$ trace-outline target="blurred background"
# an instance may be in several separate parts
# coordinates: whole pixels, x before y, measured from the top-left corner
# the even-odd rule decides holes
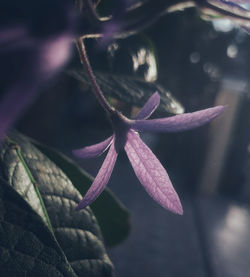
[[[203,21],[195,9],[188,9],[183,12],[173,13],[164,17],[142,33],[122,40],[111,41],[104,49],[99,40],[89,40],[87,45],[90,61],[97,72],[152,82],[156,81],[161,90],[166,109],[161,108],[155,117],[163,117],[184,112],[190,112],[217,105],[228,105],[224,114],[209,124],[196,130],[181,133],[161,134],[142,134],[142,138],[153,151],[166,169],[183,203],[184,215],[178,216],[166,211],[150,198],[138,181],[124,153],[120,154],[110,181],[108,185],[129,210],[131,214],[131,233],[127,240],[115,247],[108,250],[116,269],[116,276],[122,277],[129,276],[160,277],[164,276],[179,277],[233,277],[250,276],[250,120],[250,89],[249,85],[250,63],[250,36],[226,20]],[[76,49],[72,59],[64,72],[43,93],[17,123],[15,128],[27,135],[55,148],[74,159],[71,150],[98,142],[110,135],[112,131],[105,114],[91,93],[89,85],[83,80],[79,81],[74,73],[75,69],[80,67]],[[104,91],[115,106],[130,117],[147,98],[146,94],[141,102],[132,101],[121,88],[127,84],[124,79],[124,84],[113,86],[114,93]],[[75,160],[94,177],[102,163],[104,156],[91,160]],[[104,87],[114,83],[103,76],[102,83]],[[154,85],[150,85],[151,95],[154,91]],[[128,96],[130,91],[127,85]]]

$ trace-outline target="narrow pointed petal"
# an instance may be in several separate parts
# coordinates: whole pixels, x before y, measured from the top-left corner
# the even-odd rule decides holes
[[[125,146],[125,150],[137,177],[146,190],[152,198],[165,208],[175,213],[179,214],[183,214],[183,210],[178,196],[174,189],[166,171],[163,167],[160,162],[155,156],[152,152],[143,142],[140,138],[138,134],[131,130],[128,134],[128,138],[127,142]]]
[[[155,119],[149,120],[135,120],[130,123],[131,128],[139,131],[162,132],[172,132],[183,131],[193,129],[201,126],[209,122],[218,116],[224,111],[225,107],[223,106],[218,106],[206,109],[198,111],[191,113],[187,113],[166,118]]]
[[[156,109],[159,105],[160,101],[160,95],[157,93],[159,92],[155,92],[148,100],[144,105],[137,115],[136,115],[135,119],[147,119]]]
[[[93,158],[99,156],[105,152],[112,142],[113,138],[113,136],[110,136],[110,137],[103,141],[99,143],[89,146],[79,149],[74,150],[72,151],[74,155],[78,157],[87,159],[88,158]]]
[[[81,200],[76,209],[77,210],[83,209],[84,208],[94,201],[101,193],[104,189],[109,180],[115,164],[117,157],[118,154],[115,148],[114,143],[112,143],[110,147],[109,151],[94,181],[90,188],[87,192],[83,199]]]

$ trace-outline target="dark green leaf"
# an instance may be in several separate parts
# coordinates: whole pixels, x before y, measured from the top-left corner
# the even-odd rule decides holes
[[[118,244],[128,237],[130,229],[130,221],[129,214],[127,210],[123,205],[114,195],[107,187],[100,196],[95,202],[90,205],[92,210],[96,217],[100,226],[106,245],[111,246]],[[81,168],[72,161],[67,157],[51,148],[44,145],[34,140],[30,139],[31,142],[44,154],[60,168],[67,176],[82,195],[84,195],[93,182],[93,178]]]
[[[19,207],[18,203],[8,198],[0,199],[9,210],[9,214],[4,213],[2,221],[1,247],[4,251],[1,257],[2,268],[7,272],[13,270],[17,273],[11,276],[35,276],[34,272],[38,272],[43,265],[44,261],[48,264],[45,271],[41,271],[39,276],[111,276],[113,267],[105,251],[100,230],[95,217],[89,207],[79,212],[75,212],[75,207],[82,197],[64,173],[52,162],[38,150],[21,135],[14,132],[10,137],[11,141],[7,139],[2,145],[0,153],[1,177],[7,184],[3,189],[9,191],[11,187],[22,199],[23,205]],[[52,226],[55,238],[48,228],[48,221],[35,187],[38,187]],[[8,232],[4,228],[9,225]],[[34,255],[30,252],[34,251]]]
[[[158,110],[161,114],[168,113],[179,114],[184,112],[183,106],[172,96],[170,92],[164,89],[160,84],[147,82],[135,79],[130,77],[112,74],[108,74],[97,72],[95,72],[96,79],[101,89],[106,96],[110,96],[118,99],[127,103],[141,107],[149,98],[157,90],[161,97],[161,101]],[[69,74],[84,83],[90,85],[89,80],[85,71],[81,69],[73,69],[68,71]]]
[[[46,226],[41,218],[13,188],[0,177],[0,261],[0,276],[12,277],[21,276],[52,276],[59,277],[68,276],[70,277],[77,276],[73,271],[66,258],[55,240],[53,235]]]

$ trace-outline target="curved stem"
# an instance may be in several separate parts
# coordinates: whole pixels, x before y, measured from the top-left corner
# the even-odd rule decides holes
[[[136,5],[128,9],[124,13],[124,17],[122,21],[122,28],[118,32],[113,35],[114,38],[122,38],[138,32],[144,29],[152,24],[165,14],[177,10],[181,10],[195,5],[194,1],[204,1],[202,0],[155,0],[153,1],[148,1],[144,4]],[[86,16],[88,16],[88,21],[81,19],[79,26],[79,34],[83,37],[102,37],[104,28],[108,23],[112,23],[114,20],[113,16],[103,18],[99,18],[95,11],[88,0],[83,2],[85,6],[81,9],[86,11]],[[81,30],[87,30],[85,33]],[[91,24],[88,23],[91,22]]]
[[[166,14],[180,9],[185,9],[186,7],[190,7],[194,6],[194,0],[156,0],[152,1],[148,1],[144,4],[140,5],[136,8],[129,10],[126,12],[124,21],[125,23],[121,34],[118,34],[119,36],[128,35],[138,32],[148,27],[157,21],[161,17]]]
[[[88,59],[86,51],[83,40],[82,38],[78,38],[76,41],[76,43],[80,58],[81,62],[85,67],[91,83],[93,87],[93,91],[97,99],[104,109],[106,111],[109,113],[113,113],[115,110],[114,108],[110,106],[110,105],[105,98],[97,82]]]

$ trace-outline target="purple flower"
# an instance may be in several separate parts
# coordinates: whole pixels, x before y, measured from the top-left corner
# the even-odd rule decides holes
[[[223,105],[195,112],[165,118],[146,120],[155,110],[158,106],[160,101],[160,96],[156,91],[146,103],[137,115],[133,121],[125,117],[120,113],[114,110],[110,117],[114,132],[112,136],[97,144],[72,151],[77,156],[83,158],[90,158],[99,156],[109,148],[108,153],[92,185],[77,207],[77,210],[83,209],[96,199],[104,189],[109,180],[117,158],[119,151],[124,148],[137,177],[151,197],[155,200],[162,206],[177,214],[182,214],[183,210],[178,196],[174,189],[166,171],[159,161],[152,152],[139,137],[138,131],[167,132],[174,132],[192,129],[207,123],[219,115],[224,109]]]
[[[26,0],[25,2],[17,1],[0,1],[0,9],[2,12],[0,28],[0,86],[1,90],[0,113],[0,144],[8,130],[22,112],[34,101],[36,97],[51,79],[55,77],[62,69],[70,58],[73,39],[76,33],[78,19],[73,4],[69,1],[65,0],[45,1],[39,6],[33,0]]]

